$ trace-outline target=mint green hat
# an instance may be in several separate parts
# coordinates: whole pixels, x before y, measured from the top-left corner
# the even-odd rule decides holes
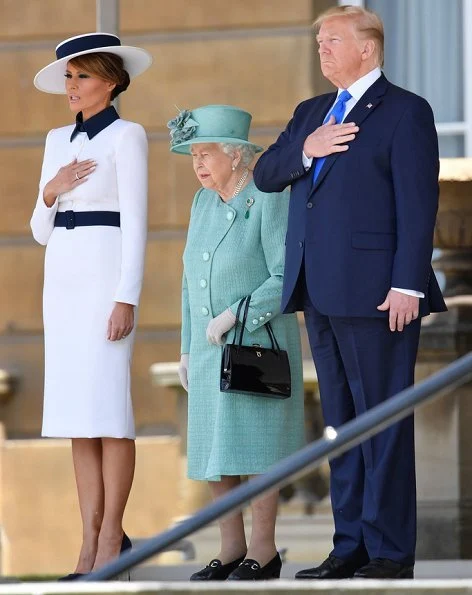
[[[252,145],[256,152],[261,152],[263,148],[248,141],[248,134],[252,118],[251,114],[237,107],[226,105],[208,105],[191,110],[183,110],[173,119],[169,121],[167,125],[170,130],[172,152],[184,154],[190,154],[190,146],[195,143],[227,143]]]

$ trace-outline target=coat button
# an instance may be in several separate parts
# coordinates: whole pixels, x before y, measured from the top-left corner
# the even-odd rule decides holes
[[[260,322],[264,322],[265,318],[265,316],[260,316],[259,319]]]
[[[303,248],[303,242],[301,241],[299,241],[298,244],[300,248]]]
[[[201,279],[200,282],[200,287],[202,288],[206,288],[207,286],[207,281],[205,279]]]
[[[268,317],[272,316],[272,313],[271,312],[267,312],[266,315],[266,317]]]
[[[313,207],[313,203],[312,202],[308,202],[307,204],[307,208],[310,209]]]
[[[207,307],[203,307],[202,306],[201,311],[204,316],[207,316],[209,313],[209,311]]]
[[[229,211],[226,216],[227,220],[230,221],[233,219],[234,215],[235,214],[231,211]]]
[[[252,321],[253,325],[257,325],[259,321],[257,320],[259,319],[253,319]]]
[[[208,252],[204,252],[202,256],[204,261],[208,261],[210,257],[210,254]]]

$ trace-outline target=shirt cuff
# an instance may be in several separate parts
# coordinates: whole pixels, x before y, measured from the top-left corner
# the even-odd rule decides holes
[[[424,293],[413,290],[397,288],[396,287],[392,287],[391,289],[404,294],[411,296],[420,298],[424,298],[425,294]]]
[[[308,158],[302,150],[302,162],[305,169],[305,170],[309,170],[311,168],[313,160],[313,158]]]

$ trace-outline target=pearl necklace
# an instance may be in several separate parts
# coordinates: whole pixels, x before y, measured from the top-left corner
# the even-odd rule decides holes
[[[233,199],[241,190],[243,185],[247,178],[249,172],[250,171],[246,168],[236,185],[233,193],[231,198]]]

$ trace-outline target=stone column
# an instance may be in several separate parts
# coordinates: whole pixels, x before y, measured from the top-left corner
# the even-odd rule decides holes
[[[472,415],[471,384],[469,383],[419,409],[416,413],[416,449],[418,504],[418,539],[417,558],[422,559],[472,558]],[[448,304],[449,312],[424,318],[415,380],[420,381],[471,350],[472,346],[472,241],[472,159],[442,159],[440,175],[440,203],[435,234],[435,245],[437,256],[433,264]]]

